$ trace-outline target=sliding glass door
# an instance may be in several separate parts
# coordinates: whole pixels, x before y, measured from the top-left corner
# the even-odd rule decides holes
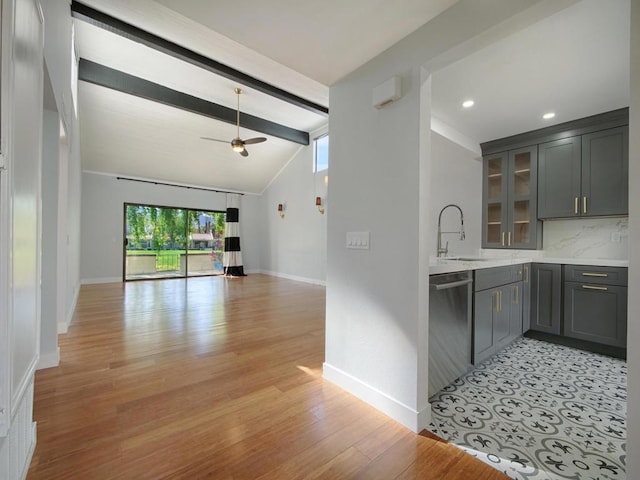
[[[224,241],[225,212],[199,211],[189,209],[133,204],[124,204],[124,280],[132,280],[170,278],[203,275],[214,275],[223,273],[222,262],[222,253]]]
[[[189,219],[188,246],[186,262],[188,276],[208,275],[223,274],[223,259],[225,216],[225,212],[211,212],[188,210]]]

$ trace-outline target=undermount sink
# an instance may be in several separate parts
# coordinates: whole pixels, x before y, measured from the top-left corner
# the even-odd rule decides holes
[[[493,258],[483,257],[461,256],[450,256],[448,257],[439,257],[440,262],[441,261],[461,261],[465,262],[486,261],[494,260]]]

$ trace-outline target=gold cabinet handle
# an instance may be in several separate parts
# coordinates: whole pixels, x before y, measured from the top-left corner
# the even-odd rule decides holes
[[[497,313],[498,311],[498,293],[497,291],[492,294],[492,311]]]
[[[502,310],[502,290],[499,290],[498,293],[498,300],[499,298],[498,307],[498,312],[501,312]]]
[[[604,291],[608,291],[608,288],[606,287],[597,286],[589,285],[582,285],[583,290],[584,289],[595,290]]]
[[[501,235],[501,244],[504,248],[505,244],[505,232],[503,231]]]
[[[574,214],[576,214],[576,216],[579,212],[578,207],[579,197],[575,197],[574,202]]]
[[[519,302],[519,287],[520,286],[516,285],[514,287],[514,304],[516,304],[516,306]]]
[[[508,235],[508,246],[511,246],[511,233],[509,230]]]
[[[529,266],[527,265],[525,265],[523,266],[524,270],[524,283],[528,283],[529,281]]]
[[[582,276],[591,277],[608,277],[608,274],[606,273],[598,273],[586,272],[582,272]]]
[[[583,214],[586,214],[587,212],[587,198],[585,195],[583,198]]]

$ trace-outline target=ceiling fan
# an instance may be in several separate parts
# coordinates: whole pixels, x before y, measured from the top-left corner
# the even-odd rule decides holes
[[[242,89],[236,87],[234,90],[237,95],[237,112],[236,116],[237,136],[229,142],[228,140],[224,140],[207,137],[200,137],[201,139],[225,143],[229,143],[234,151],[245,157],[248,157],[248,152],[245,147],[245,145],[265,142],[268,139],[264,137],[257,137],[241,140],[239,131],[240,125],[240,94],[242,93]]]

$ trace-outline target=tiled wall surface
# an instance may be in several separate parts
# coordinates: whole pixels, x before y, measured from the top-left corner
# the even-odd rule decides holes
[[[605,258],[609,259],[624,260],[628,259],[628,218],[604,218],[559,220],[545,221],[543,227],[543,248],[545,256],[560,257]]]

